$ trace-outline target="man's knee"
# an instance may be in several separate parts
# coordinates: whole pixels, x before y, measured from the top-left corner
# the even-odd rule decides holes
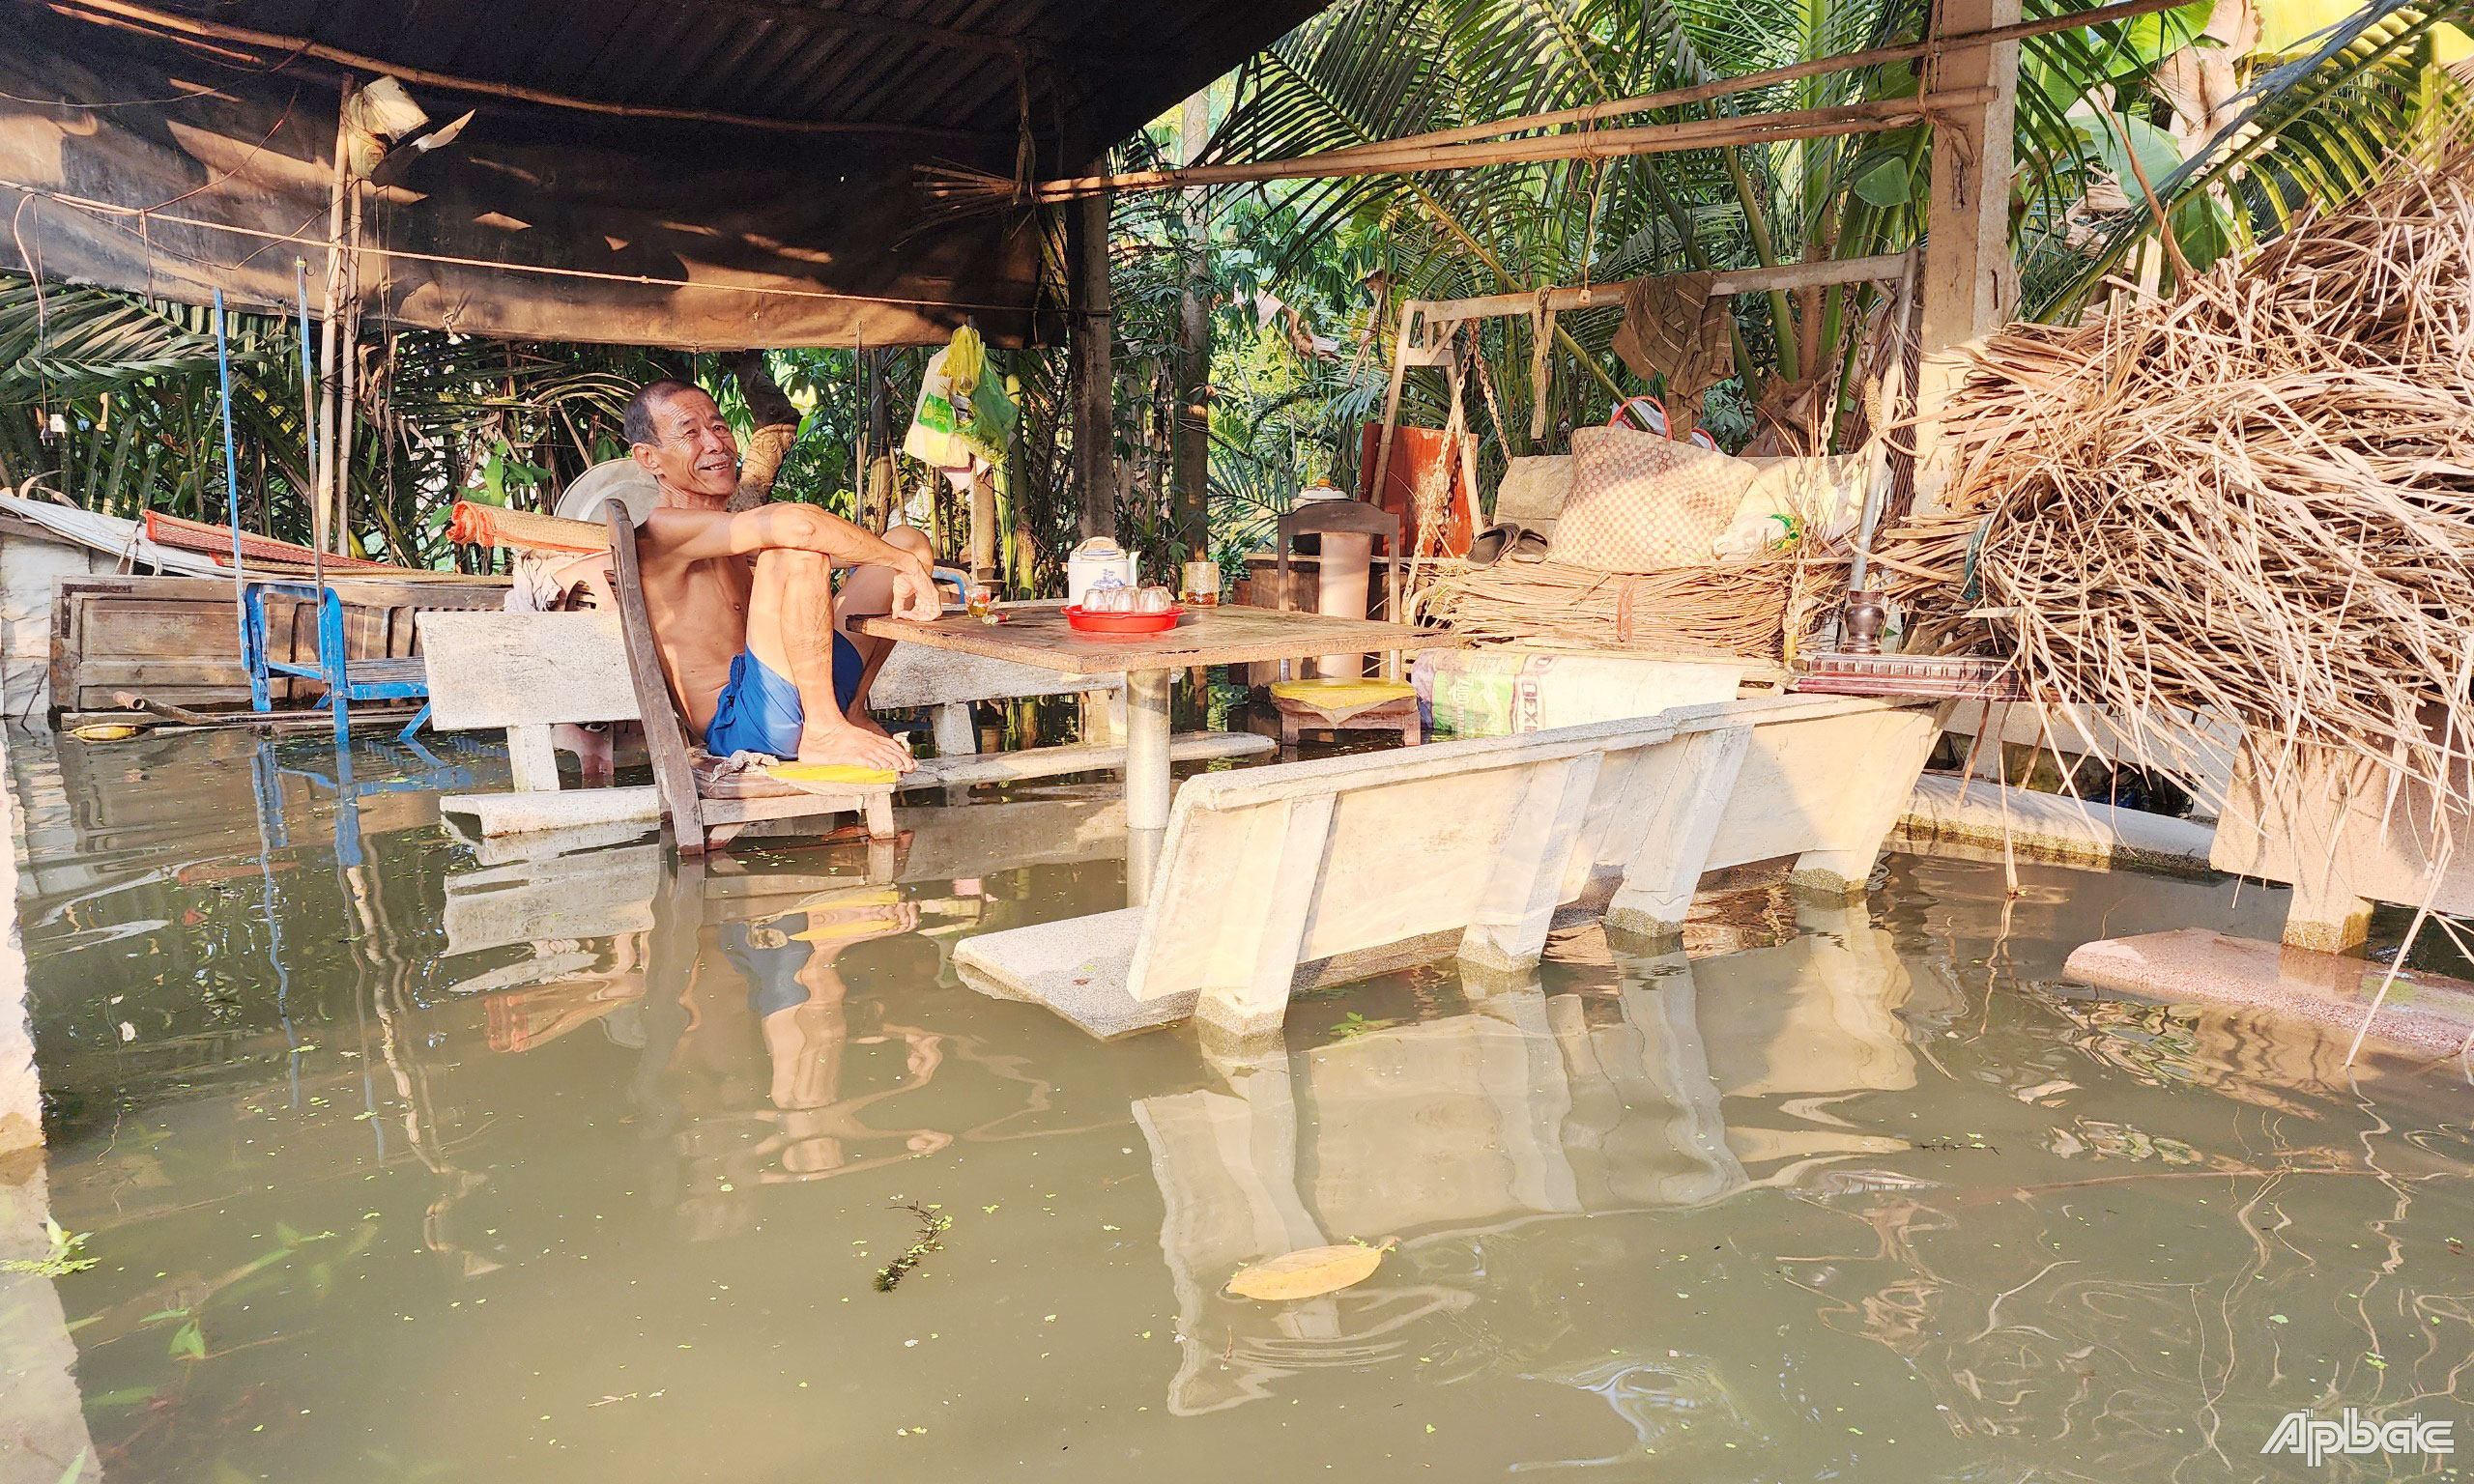
[[[882,538],[889,545],[926,559],[934,557],[934,548],[929,536],[918,528],[907,525],[896,525],[888,528]]]
[[[754,566],[759,582],[805,582],[829,581],[832,569],[830,561],[823,554],[806,550],[775,548],[760,552]]]

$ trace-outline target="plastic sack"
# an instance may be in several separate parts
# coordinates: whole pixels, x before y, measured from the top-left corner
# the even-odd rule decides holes
[[[992,467],[1002,465],[1019,413],[1000,377],[991,373],[984,342],[977,330],[966,325],[957,329],[948,345],[933,356],[926,369],[912,422],[904,442],[904,452],[937,469],[969,468],[974,458]]]

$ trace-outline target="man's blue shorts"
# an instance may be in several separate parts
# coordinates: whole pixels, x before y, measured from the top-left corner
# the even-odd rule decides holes
[[[718,699],[713,720],[705,731],[705,751],[717,758],[740,751],[753,751],[790,759],[797,757],[804,720],[803,704],[795,685],[745,651],[733,659],[729,679]],[[838,632],[832,642],[833,683],[838,705],[847,713],[857,693],[865,663],[854,645]]]
[[[807,1003],[810,997],[809,987],[797,979],[813,958],[815,944],[791,937],[771,946],[759,946],[756,929],[744,923],[723,924],[719,936],[723,955],[747,982],[749,1010],[761,1020],[776,1013]],[[780,928],[775,926],[767,937],[785,937]]]

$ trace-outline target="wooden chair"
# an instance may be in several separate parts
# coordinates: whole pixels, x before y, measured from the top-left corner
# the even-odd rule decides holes
[[[1290,661],[1281,661],[1278,679],[1269,689],[1280,721],[1282,749],[1295,749],[1302,729],[1398,731],[1403,745],[1417,746],[1424,738],[1415,688],[1401,678],[1399,651],[1384,655],[1384,678],[1327,677],[1292,680]],[[1296,538],[1304,532],[1360,534],[1381,538],[1387,570],[1386,616],[1405,625],[1401,572],[1401,523],[1397,516],[1360,500],[1323,500],[1303,505],[1279,520],[1276,575],[1279,611],[1292,611],[1289,564]]]
[[[749,823],[849,813],[862,813],[871,839],[893,839],[892,785],[853,785],[844,792],[813,792],[764,777],[713,777],[714,760],[690,742],[656,646],[643,591],[635,529],[620,505],[608,506],[614,581],[624,648],[663,811],[682,856],[697,856],[733,839]]]

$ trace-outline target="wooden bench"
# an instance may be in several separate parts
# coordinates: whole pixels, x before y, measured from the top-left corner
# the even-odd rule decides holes
[[[1099,1036],[1120,1035],[1191,1015],[1238,1038],[1277,1030],[1292,988],[1344,982],[1416,961],[1453,956],[1486,970],[1516,972],[1536,962],[1560,907],[1604,912],[1610,927],[1651,939],[1675,936],[1705,870],[1794,856],[1798,885],[1840,896],[1858,893],[1938,732],[1932,709],[1853,698],[1785,697],[1676,708],[1652,717],[1199,776],[1180,788],[1145,906],[982,935],[959,946],[955,959],[964,983],[986,994],[1045,1004]]]

